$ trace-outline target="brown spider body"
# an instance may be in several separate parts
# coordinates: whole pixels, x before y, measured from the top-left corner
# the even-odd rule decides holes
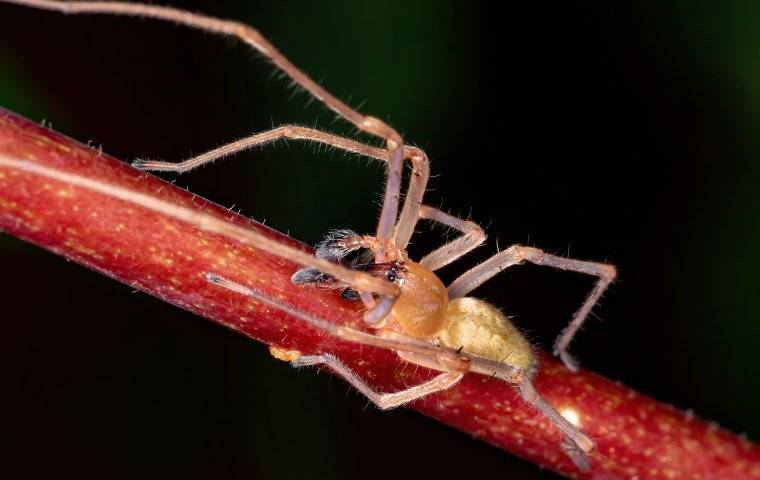
[[[390,270],[386,277],[390,280],[399,285],[401,292],[394,304],[389,316],[389,328],[399,326],[402,334],[419,339],[425,339],[436,336],[446,325],[446,313],[449,303],[449,299],[446,288],[438,276],[428,269],[415,262],[407,261]]]
[[[407,261],[393,268],[393,281],[399,285],[401,292],[392,309],[386,328],[399,329],[399,333],[415,338],[439,343],[447,347],[498,362],[506,362],[523,370],[531,377],[536,373],[537,361],[530,344],[521,333],[500,310],[485,301],[469,297],[450,299],[445,286],[435,273],[415,262]]]

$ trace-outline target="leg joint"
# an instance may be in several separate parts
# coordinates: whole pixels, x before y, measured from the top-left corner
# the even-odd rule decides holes
[[[603,264],[600,270],[601,276],[610,282],[614,280],[617,276],[617,270],[615,266],[607,264]]]
[[[463,223],[462,229],[465,235],[481,243],[485,242],[487,235],[481,226],[474,222],[468,220]]]
[[[378,118],[370,116],[365,116],[362,122],[362,129],[366,132],[380,137],[386,139],[389,149],[392,149],[404,145],[401,137],[394,129]]]
[[[516,244],[509,247],[504,251],[506,256],[512,257],[516,263],[521,263],[527,260],[540,266],[546,253],[542,250],[537,248],[524,246],[519,244]]]

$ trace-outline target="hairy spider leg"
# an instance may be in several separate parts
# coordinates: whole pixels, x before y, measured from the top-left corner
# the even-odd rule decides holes
[[[392,393],[378,393],[333,355],[327,354],[301,356],[290,363],[294,366],[324,365],[348,382],[383,410],[397,407],[425,396],[451,388],[459,382],[467,371],[491,375],[518,387],[522,399],[536,409],[561,431],[567,441],[563,444],[563,448],[574,463],[581,468],[587,467],[587,456],[595,447],[594,442],[560,414],[538,393],[525,372],[511,365],[456,351],[390,332],[383,336],[372,335],[347,327],[341,327],[273,299],[254,289],[213,274],[206,274],[210,282],[267,304],[307,323],[345,340],[393,350],[405,361],[443,372],[430,380],[404,390]]]
[[[423,152],[416,148],[400,147],[391,152],[315,129],[291,125],[286,125],[241,139],[178,163],[161,161],[139,159],[133,162],[133,166],[142,170],[186,172],[213,161],[247,149],[263,145],[282,139],[288,139],[312,141],[332,146],[339,149],[384,161],[389,164],[384,205],[389,205],[389,209],[381,214],[378,223],[378,234],[375,238],[372,248],[376,261],[381,263],[387,259],[392,259],[403,256],[393,242],[389,241],[394,229],[401,179],[401,164],[403,160],[410,159],[412,163],[412,178],[418,180],[410,182],[404,209],[417,216],[418,212],[406,207],[419,203],[422,199],[417,199],[417,190],[424,192],[424,186],[419,190],[419,183],[429,177],[428,163]],[[375,303],[369,292],[363,291],[359,293],[368,309],[365,313],[365,320],[372,325],[379,325],[393,306],[388,300]],[[386,239],[381,238],[380,234],[384,235]]]
[[[419,213],[420,218],[440,223],[453,228],[461,232],[462,236],[458,237],[429,253],[418,262],[433,272],[455,261],[484,243],[486,239],[486,235],[482,228],[474,222],[458,218],[431,206],[421,205]]]
[[[184,173],[214,161],[257,146],[261,146],[282,139],[302,140],[317,142],[343,150],[383,161],[388,163],[388,183],[384,196],[384,204],[390,204],[388,213],[382,213],[378,222],[378,229],[382,223],[383,236],[377,235],[378,240],[388,242],[392,227],[395,246],[400,250],[405,249],[413,232],[420,214],[422,201],[429,177],[429,162],[424,152],[416,147],[403,146],[401,152],[402,160],[410,162],[412,171],[404,199],[404,205],[395,225],[398,202],[393,202],[392,198],[399,198],[401,166],[395,163],[399,160],[391,152],[326,132],[311,128],[292,125],[285,125],[266,131],[257,133],[219,147],[181,162],[172,162],[141,159],[135,160],[132,165],[142,170]]]
[[[106,195],[193,225],[200,229],[225,236],[280,257],[288,259],[300,265],[315,268],[340,280],[358,291],[372,292],[381,296],[378,304],[385,302],[391,304],[400,292],[397,286],[380,278],[376,278],[363,272],[352,270],[335,263],[317,258],[302,250],[282,244],[254,230],[241,227],[209,214],[161,200],[151,196],[82,176],[65,172],[27,160],[22,160],[0,153],[0,165],[20,170]]]
[[[282,139],[311,141],[331,146],[349,152],[365,156],[386,162],[389,160],[389,152],[385,149],[378,148],[320,130],[294,125],[285,125],[266,131],[257,133],[213,149],[204,153],[180,162],[173,162],[139,159],[132,162],[133,167],[143,170],[184,173],[214,161],[258,146],[262,146]]]
[[[573,371],[578,371],[578,364],[567,351],[568,346],[594,306],[607,288],[617,276],[616,268],[608,264],[570,259],[545,253],[540,249],[518,245],[513,245],[464,273],[452,282],[448,289],[448,293],[451,298],[458,298],[464,296],[503,270],[510,267],[524,262],[587,274],[599,278],[582,305],[574,314],[569,324],[560,334],[554,344],[554,354],[560,357],[567,368]]]
[[[334,96],[297,67],[280,52],[262,35],[255,29],[241,22],[222,19],[172,7],[117,1],[83,1],[37,0],[0,0],[7,3],[70,14],[106,14],[149,18],[174,23],[198,30],[235,38],[256,50],[264,56],[302,88],[337,114],[362,131],[379,137],[390,143],[389,147],[390,151],[402,144],[400,135],[391,127],[377,118],[363,115]]]
[[[359,330],[329,322],[299,309],[278,301],[255,289],[213,273],[207,273],[206,277],[209,282],[248,297],[282,311],[312,326],[344,340],[396,351],[405,351],[435,359],[447,371],[456,371],[460,373],[469,369],[470,363],[469,357],[447,348],[407,337],[398,337],[388,338],[363,332]]]
[[[399,237],[407,243],[417,214],[413,215],[412,208],[403,210],[404,223],[401,231],[395,228],[397,217],[400,193],[394,190],[400,189],[401,166],[397,156],[403,156],[403,139],[394,129],[378,118],[363,115],[340,100],[316,82],[292,63],[255,29],[241,22],[223,19],[170,7],[115,1],[85,1],[71,2],[55,0],[0,0],[9,3],[69,14],[108,14],[149,18],[171,22],[206,32],[233,37],[261,53],[296,83],[329,108],[362,131],[384,139],[390,155],[388,165],[388,178],[386,191],[378,225],[377,236],[381,242],[389,242]],[[415,198],[425,190],[418,175],[412,175],[417,179],[411,184]],[[380,309],[371,316],[384,318]],[[378,252],[381,259],[385,257],[385,252]]]
[[[322,354],[315,356],[303,356],[292,362],[295,367],[319,365],[323,365],[327,367],[349,383],[373,403],[382,410],[386,410],[400,406],[415,400],[450,388],[459,382],[464,376],[464,372],[444,372],[427,381],[415,386],[394,393],[381,393],[374,390],[336,357],[330,354]]]

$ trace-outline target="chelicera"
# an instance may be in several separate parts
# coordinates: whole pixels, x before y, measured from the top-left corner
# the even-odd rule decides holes
[[[396,393],[377,393],[332,354],[302,355],[291,363],[296,366],[323,365],[347,381],[383,410],[453,387],[469,372],[494,376],[518,387],[522,398],[546,416],[564,434],[563,448],[579,467],[587,465],[587,456],[594,448],[594,442],[560,414],[537,393],[531,382],[539,367],[531,345],[503,313],[485,301],[467,296],[477,287],[509,267],[526,262],[583,273],[599,279],[554,344],[554,351],[571,371],[578,367],[567,351],[568,345],[616,274],[614,266],[554,256],[536,248],[515,244],[462,274],[446,287],[434,272],[485,243],[486,236],[481,226],[422,203],[430,172],[427,157],[421,149],[407,145],[394,129],[378,118],[363,115],[336,98],[290,62],[256,30],[244,24],[171,8],[137,3],[97,1],[68,2],[43,0],[2,0],[11,3],[68,13],[103,14],[148,17],[236,38],[260,52],[301,87],[355,127],[384,141],[383,149],[314,129],[289,124],[247,137],[178,163],[137,159],[132,165],[142,170],[184,172],[245,149],[283,139],[312,141],[383,161],[387,166],[387,184],[375,235],[360,235],[348,230],[332,231],[311,256],[285,246],[270,244],[266,238],[197,213],[113,188],[84,185],[90,188],[104,188],[112,194],[230,236],[304,265],[291,278],[296,284],[340,288],[346,301],[362,301],[366,308],[362,318],[372,334],[332,324],[270,298],[249,287],[231,281],[212,271],[207,274],[208,281],[283,310],[311,325],[350,341],[394,350],[405,361],[441,372],[431,380]],[[461,232],[460,236],[414,262],[405,251],[419,220],[437,222]],[[403,163],[411,165],[411,176],[400,208]]]

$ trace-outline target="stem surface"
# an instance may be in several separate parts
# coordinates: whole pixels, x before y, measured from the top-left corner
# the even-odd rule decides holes
[[[206,273],[217,273],[329,321],[362,329],[360,304],[341,299],[338,291],[294,286],[289,280],[297,264],[137,205],[14,167],[14,162],[32,162],[48,171],[75,175],[127,189],[209,214],[268,236],[272,240],[310,252],[310,248],[282,234],[145,173],[0,108],[0,229],[278,349],[280,358],[290,349],[306,354],[333,352],[378,391],[395,391],[431,378],[432,372],[421,368],[398,368],[401,362],[393,352],[345,342],[309,327],[286,314],[206,282]],[[467,375],[456,388],[415,401],[410,408],[553,470],[576,478],[690,478],[741,479],[760,478],[760,446],[587,370],[572,374],[551,357],[540,355],[541,367],[534,386],[559,412],[576,416],[581,428],[598,443],[588,472],[580,472],[561,451],[559,431],[520,399],[515,389],[504,382],[476,374]]]

